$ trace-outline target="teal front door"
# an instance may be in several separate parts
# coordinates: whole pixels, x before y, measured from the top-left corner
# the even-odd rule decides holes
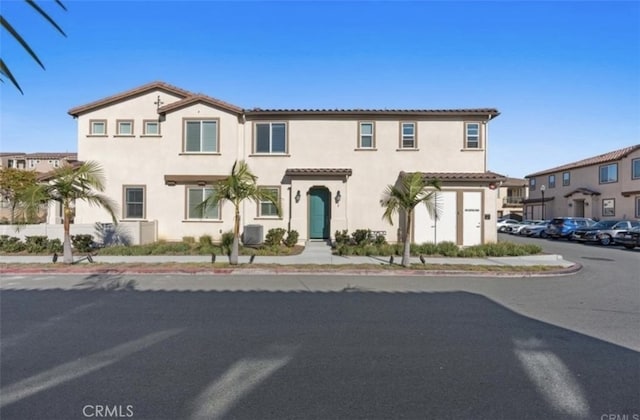
[[[315,188],[310,190],[310,239],[325,239],[330,237],[329,231],[330,211],[329,202],[330,204],[329,190],[322,188]]]

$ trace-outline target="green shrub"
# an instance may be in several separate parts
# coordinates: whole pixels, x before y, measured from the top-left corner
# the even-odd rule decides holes
[[[348,233],[348,229],[347,231],[346,229],[341,231],[337,230],[336,229],[335,235],[335,239],[336,245],[345,245],[349,243],[351,239],[350,235]]]
[[[222,252],[223,252],[228,255],[231,254],[231,250],[234,240],[234,235],[232,231],[227,231],[222,234],[221,240],[221,244]]]
[[[4,252],[11,253],[15,253],[24,251],[26,249],[26,245],[17,237],[13,237],[6,235],[2,235],[0,238],[0,250]]]
[[[72,245],[75,250],[79,252],[88,252],[92,250],[93,240],[93,236],[89,234],[80,234],[78,235],[72,235],[71,237]]]
[[[46,236],[25,236],[25,247],[27,252],[32,253],[41,253],[47,251],[48,239]]]
[[[429,242],[418,245],[417,244],[414,251],[412,248],[412,254],[417,255],[433,255],[438,254],[438,247],[436,244]]]
[[[213,246],[213,243],[211,235],[203,235],[199,237],[198,241],[200,246],[203,247],[208,247]]]
[[[448,257],[454,257],[458,256],[459,248],[455,243],[451,242],[445,241],[437,244],[437,254]]]
[[[48,241],[47,246],[47,252],[50,253],[58,253],[63,252],[63,247],[62,242],[60,239],[56,238]]]
[[[183,237],[182,238],[182,242],[188,244],[195,244],[195,238],[191,236],[185,236]]]
[[[281,244],[286,233],[286,229],[282,228],[273,228],[268,231],[264,243],[267,247],[268,246],[280,245]]]
[[[356,229],[352,234],[352,238],[356,245],[365,245],[371,242],[372,238],[371,230],[369,229]]]
[[[290,248],[295,246],[298,242],[299,234],[296,230],[290,230],[287,235],[286,239],[284,241],[284,245]]]
[[[385,236],[380,234],[379,235],[375,235],[373,242],[376,245],[383,245],[387,244],[387,241]]]

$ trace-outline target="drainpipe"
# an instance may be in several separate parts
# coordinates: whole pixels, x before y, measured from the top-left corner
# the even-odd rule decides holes
[[[292,187],[290,186],[288,187],[289,195],[289,208],[288,227],[288,232],[292,231],[291,230],[292,209]]]

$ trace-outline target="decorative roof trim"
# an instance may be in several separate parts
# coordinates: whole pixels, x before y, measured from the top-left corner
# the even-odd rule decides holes
[[[437,179],[443,182],[502,182],[508,179],[504,176],[493,172],[488,171],[488,172],[465,173],[459,172],[422,172],[423,176],[428,179]],[[410,174],[409,173],[401,172],[400,177]]]
[[[632,195],[640,195],[640,190],[633,190],[631,191],[622,191],[621,194],[622,195],[625,197],[628,197]]]
[[[93,110],[102,107],[134,97],[157,89],[172,93],[183,98],[193,96],[193,93],[166,83],[159,81],[155,81],[121,93],[114,95],[80,106],[70,109],[67,114],[77,117],[82,114]]]
[[[590,189],[581,187],[574,190],[564,195],[565,199],[575,194],[582,193],[583,195],[587,195],[596,196],[601,195],[601,193]]]
[[[196,103],[203,103],[217,108],[221,108],[239,115],[243,113],[243,109],[239,107],[206,95],[200,94],[190,96],[162,107],[158,109],[158,113],[164,114]]]
[[[599,155],[574,162],[538,172],[525,176],[525,178],[530,178],[542,175],[550,174],[558,172],[590,166],[600,165],[606,163],[617,161],[627,156],[637,150],[640,150],[640,144],[638,144]]]
[[[290,177],[297,176],[313,176],[317,177],[330,176],[343,176],[347,177],[352,175],[352,169],[346,168],[289,168],[285,171],[285,175]]]

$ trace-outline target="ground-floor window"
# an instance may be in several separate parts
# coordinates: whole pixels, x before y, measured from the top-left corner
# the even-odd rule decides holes
[[[124,213],[123,215],[125,219],[143,219],[146,217],[145,212],[145,186],[123,186],[124,204]]]
[[[213,188],[209,187],[189,187],[187,190],[187,205],[188,209],[187,214],[187,219],[220,219],[220,207],[218,203],[212,206],[204,206],[200,205],[213,193]]]

